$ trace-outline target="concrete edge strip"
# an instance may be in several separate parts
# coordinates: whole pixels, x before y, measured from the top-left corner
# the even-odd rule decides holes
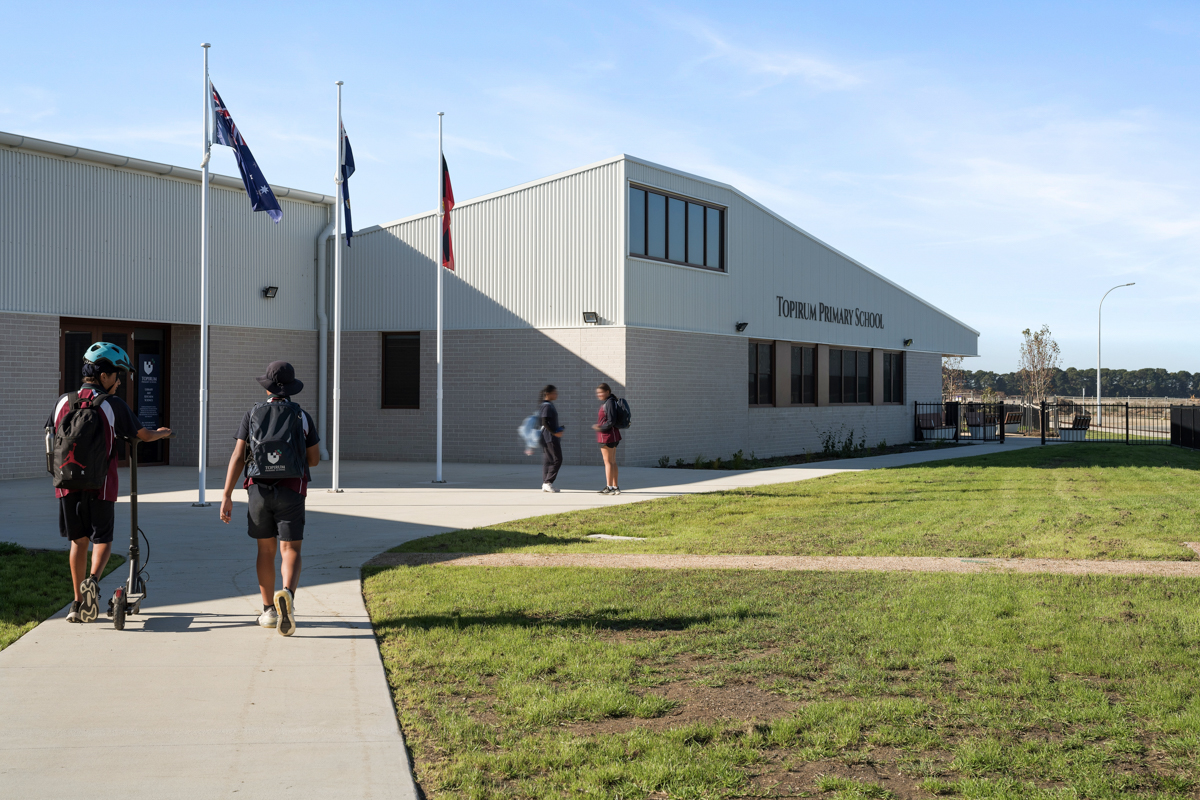
[[[540,554],[518,553],[477,554],[469,553],[384,553],[368,561],[365,566],[383,566],[550,567],[576,567],[642,569],[716,569],[790,571],[856,571],[977,573],[998,572],[1035,574],[1104,575],[1174,577],[1200,577],[1200,562],[1176,561],[1115,561],[1036,559],[980,559],[945,557],[768,556],[667,554]]]

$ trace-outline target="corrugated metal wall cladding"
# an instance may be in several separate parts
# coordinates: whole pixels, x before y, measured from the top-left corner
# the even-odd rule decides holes
[[[616,162],[457,208],[452,213],[456,271],[445,275],[445,326],[449,329],[474,329],[579,327],[583,310],[597,311],[607,324],[622,323],[620,244],[624,235],[624,204],[620,162]],[[426,330],[435,326],[435,293],[438,222],[430,216],[393,225],[355,238],[344,279],[345,295],[356,299],[345,308],[347,330]]]
[[[0,150],[0,309],[19,312],[195,324],[199,317],[199,186],[186,181],[4,149]],[[213,188],[212,193],[211,324],[311,330],[315,327],[314,241],[326,222],[325,206],[282,200],[283,220],[276,227],[265,214],[251,213],[245,193]],[[261,287],[276,284],[285,302],[264,300]]]
[[[914,339],[913,349],[939,353],[977,354],[978,336],[966,327],[769,214],[732,191],[631,161],[627,162],[628,180],[727,205],[727,274],[634,259],[626,260],[626,321],[628,325],[723,334],[732,333],[736,322],[749,321],[748,337],[900,349],[907,338]],[[777,296],[884,314],[884,329],[779,317]]]

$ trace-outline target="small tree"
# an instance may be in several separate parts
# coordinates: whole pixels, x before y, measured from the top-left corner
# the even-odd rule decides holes
[[[965,376],[962,357],[944,357],[942,363],[943,401],[952,401],[959,397],[964,390]]]
[[[1060,366],[1060,348],[1052,336],[1049,326],[1044,324],[1040,330],[1034,332],[1027,328],[1021,332],[1024,338],[1020,347],[1018,375],[1022,391],[1027,398],[1039,402],[1047,397],[1052,381]]]

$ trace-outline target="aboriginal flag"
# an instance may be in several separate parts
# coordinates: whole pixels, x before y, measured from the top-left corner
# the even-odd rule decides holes
[[[454,198],[449,174],[445,158],[442,155],[441,166],[441,200],[442,222],[442,266],[451,270],[455,270],[452,241],[450,229],[451,221],[450,212],[454,205]]]
[[[274,223],[279,223],[282,215],[280,206],[271,188],[214,86],[210,83],[214,116],[214,143],[233,148],[242,179],[254,211],[266,211]]]

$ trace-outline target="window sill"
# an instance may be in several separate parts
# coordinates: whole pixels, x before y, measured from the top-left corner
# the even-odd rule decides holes
[[[661,266],[679,268],[702,273],[727,276],[729,271],[698,265],[692,265],[631,254],[627,254],[626,259],[633,261]]]

